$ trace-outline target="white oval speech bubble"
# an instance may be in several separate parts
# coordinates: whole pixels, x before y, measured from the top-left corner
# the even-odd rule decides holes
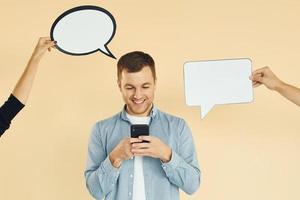
[[[107,47],[107,46],[114,36],[116,31],[116,23],[114,18],[111,13],[104,9],[100,7],[89,5],[82,6],[76,7],[66,11],[57,18],[54,22],[52,26],[50,31],[50,35],[51,39],[57,41],[56,47],[61,51],[67,54],[77,56],[90,54],[95,52],[99,50],[106,55],[115,59],[117,58],[113,55]]]

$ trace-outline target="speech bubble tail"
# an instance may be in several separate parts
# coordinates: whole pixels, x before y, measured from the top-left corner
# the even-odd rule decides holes
[[[116,58],[110,51],[107,47],[108,46],[104,46],[104,47],[98,49],[101,51],[101,52],[110,57],[114,59],[116,59]]]
[[[205,119],[204,118],[208,113],[214,106],[214,104],[210,104],[206,105],[201,105],[201,119]]]

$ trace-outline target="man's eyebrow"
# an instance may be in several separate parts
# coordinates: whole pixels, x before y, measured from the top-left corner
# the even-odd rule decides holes
[[[127,87],[125,86],[136,87],[134,85],[127,83],[123,86]],[[145,82],[147,83],[143,83],[142,86],[148,85],[152,85],[151,84],[150,82]]]
[[[126,86],[135,87],[133,85],[126,83],[128,84],[123,85]]]

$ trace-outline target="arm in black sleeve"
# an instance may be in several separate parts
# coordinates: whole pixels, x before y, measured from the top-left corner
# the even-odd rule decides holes
[[[12,120],[24,106],[16,97],[11,94],[7,101],[0,107],[0,137],[10,126],[10,124]]]

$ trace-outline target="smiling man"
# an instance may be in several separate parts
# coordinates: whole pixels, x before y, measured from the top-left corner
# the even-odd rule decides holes
[[[89,141],[87,167],[85,172],[86,184],[89,191],[93,197],[97,199],[118,200],[156,200],[160,199],[167,200],[179,200],[179,188],[189,194],[194,193],[198,188],[200,184],[200,172],[193,140],[191,132],[184,120],[158,110],[153,104],[156,82],[155,63],[151,56],[142,52],[136,51],[124,55],[119,60],[117,65],[118,69],[118,85],[124,101],[125,105],[121,112],[110,118],[100,121],[95,124]],[[145,124],[149,125],[149,136],[141,136],[138,138],[131,138],[130,127],[133,124]]]

